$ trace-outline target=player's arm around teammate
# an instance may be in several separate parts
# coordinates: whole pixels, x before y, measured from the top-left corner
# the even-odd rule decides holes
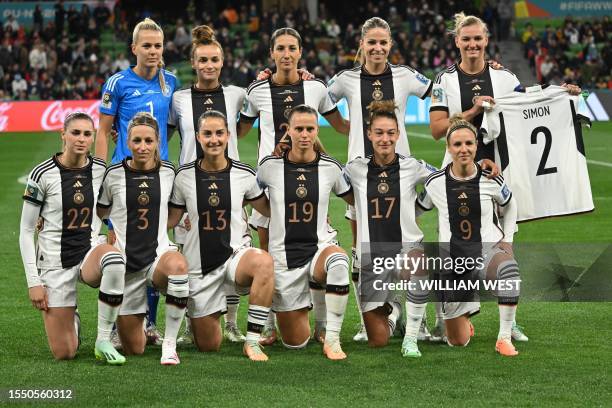
[[[248,325],[244,352],[252,361],[266,361],[268,358],[259,345],[260,334],[269,314],[274,287],[273,264],[272,257],[265,251],[250,247],[251,240],[246,221],[243,216],[243,206],[250,204],[265,216],[271,215],[268,199],[257,182],[255,171],[247,165],[229,158],[225,154],[230,135],[226,115],[213,109],[202,114],[198,121],[197,139],[204,153],[204,157],[181,167],[177,175],[170,209],[169,226],[176,224],[185,211],[189,211],[192,228],[187,234],[184,249],[189,266],[190,278],[189,315],[196,345],[200,351],[219,351],[222,339],[219,317],[226,311],[224,284],[228,281],[235,286],[237,293],[249,294]]]
[[[324,355],[334,360],[347,358],[340,345],[340,332],[349,292],[348,257],[335,240],[336,231],[329,229],[327,221],[329,197],[332,192],[353,204],[352,190],[342,174],[342,166],[334,159],[323,153],[317,138],[318,133],[317,110],[305,105],[297,105],[288,114],[289,126],[288,133],[292,143],[292,149],[282,157],[269,156],[260,163],[257,175],[261,185],[269,189],[271,210],[270,225],[270,252],[275,262],[275,291],[273,299],[273,308],[277,315],[282,340],[286,347],[296,349],[305,347],[310,337],[308,310],[312,304],[309,289],[309,280],[326,286],[325,300],[327,325],[323,348]]]
[[[484,262],[476,272],[481,280],[496,281],[498,285],[495,294],[498,298],[500,327],[495,348],[502,355],[513,356],[518,354],[511,341],[511,334],[520,292],[520,277],[518,265],[513,257],[512,242],[516,223],[517,209],[511,193],[501,176],[489,179],[484,176],[486,172],[475,161],[477,146],[477,129],[459,115],[451,118],[447,136],[447,149],[453,161],[445,168],[429,177],[425,185],[428,197],[439,210],[440,242],[453,242],[455,247],[473,248],[474,243],[481,244]],[[473,334],[473,327],[469,318],[480,309],[477,301],[461,302],[445,302],[445,325],[449,345],[458,346],[466,346]],[[495,204],[501,206],[504,212],[503,225],[499,225],[498,218],[493,216],[496,210]]]
[[[74,358],[79,344],[80,317],[75,313],[77,297],[77,281],[82,281],[92,287],[99,288],[98,303],[98,334],[95,346],[95,356],[112,364],[124,364],[125,358],[114,349],[110,341],[110,333],[123,299],[125,260],[117,249],[107,244],[93,245],[101,223],[94,213],[96,199],[105,169],[104,162],[88,155],[95,133],[92,117],[80,112],[68,115],[65,119],[61,135],[64,150],[36,167],[29,176],[24,197],[19,242],[31,301],[34,307],[42,311],[48,342],[53,355],[57,360]],[[38,242],[36,246],[34,236],[39,215],[43,220],[43,226],[38,235]]]
[[[126,158],[122,162],[109,167],[105,175],[98,203],[98,214],[102,217],[110,216],[113,220],[117,238],[117,246],[126,258],[127,265],[125,299],[117,323],[124,351],[128,354],[143,354],[147,338],[143,329],[144,315],[147,310],[146,286],[154,287],[166,295],[166,323],[160,363],[164,365],[175,365],[180,363],[176,350],[176,339],[187,303],[189,289],[186,260],[170,243],[167,232],[168,203],[171,195],[175,173],[171,163],[161,160],[159,151],[160,137],[158,123],[149,113],[142,112],[135,114],[128,127],[128,146],[133,156]]]

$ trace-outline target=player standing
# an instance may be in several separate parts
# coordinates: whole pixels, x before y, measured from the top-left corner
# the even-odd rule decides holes
[[[269,215],[269,204],[262,188],[258,185],[255,171],[247,165],[226,156],[227,145],[232,136],[229,131],[227,117],[222,112],[211,110],[203,113],[198,120],[198,141],[201,149],[204,153],[203,157],[181,167],[177,174],[172,198],[169,225],[174,226],[182,216],[185,210],[189,211],[192,227],[187,234],[184,251],[189,264],[190,280],[189,315],[196,345],[202,351],[218,351],[221,341],[219,318],[226,308],[226,303],[224,287],[231,285],[235,294],[239,288],[242,293],[249,293],[248,328],[244,352],[252,361],[264,361],[268,359],[259,346],[260,335],[269,314],[274,286],[274,274],[272,258],[267,252],[251,247],[251,239],[246,220],[243,216],[243,206],[248,203],[264,214]]]
[[[109,167],[105,174],[97,205],[98,213],[101,218],[108,216],[114,220],[117,240],[116,245],[126,257],[125,299],[119,314],[118,327],[123,348],[127,354],[142,354],[145,348],[146,338],[143,327],[147,304],[146,287],[151,286],[166,294],[166,311],[165,330],[162,348],[161,365],[175,365],[180,363],[176,350],[176,340],[187,304],[189,289],[186,260],[170,243],[167,233],[168,205],[172,191],[175,174],[173,164],[160,159],[160,132],[157,121],[150,113],[142,112],[136,114],[129,123],[127,130],[127,144],[133,156]]]
[[[328,204],[332,192],[352,204],[352,189],[343,176],[341,163],[323,153],[317,138],[318,130],[318,114],[314,108],[303,104],[293,108],[288,114],[288,134],[291,139],[292,149],[281,157],[267,156],[259,165],[257,176],[262,186],[268,188],[271,208],[269,249],[275,264],[275,291],[273,299],[273,308],[277,315],[282,339],[286,347],[296,349],[305,347],[310,337],[308,310],[312,304],[308,281],[314,281],[321,285],[325,285],[326,329],[322,352],[330,359],[335,360],[347,358],[340,345],[340,332],[349,293],[348,256],[335,240],[336,231],[328,228]]]
[[[351,125],[349,134],[348,161],[360,157],[365,158],[373,153],[372,143],[367,136],[369,115],[368,106],[373,102],[384,100],[393,100],[397,106],[395,113],[399,127],[399,138],[395,146],[397,153],[406,157],[411,156],[405,126],[405,116],[407,99],[411,94],[423,99],[430,94],[432,82],[427,78],[409,66],[389,64],[388,57],[393,44],[390,27],[386,21],[378,17],[372,17],[364,22],[361,31],[361,36],[358,54],[359,66],[339,72],[329,81],[328,88],[332,101],[336,102],[346,97]],[[359,278],[359,260],[356,254],[356,230],[355,207],[349,206],[345,215],[350,221],[353,238],[352,279],[355,289]],[[368,341],[362,316],[361,327],[354,337],[354,341]],[[357,305],[361,315],[359,292],[355,290]],[[425,336],[426,328],[425,325],[423,329]]]
[[[128,123],[137,112],[149,112],[158,122],[160,130],[160,149],[161,159],[168,160],[167,122],[173,93],[178,85],[176,77],[170,72],[163,69],[163,53],[164,35],[160,26],[149,18],[145,18],[133,29],[132,44],[132,52],[136,57],[136,65],[111,76],[103,86],[100,110],[100,121],[96,139],[95,156],[107,161],[108,141],[113,125],[118,134],[117,142],[111,163],[118,163],[131,154],[127,144],[127,133]],[[148,296],[147,337],[150,344],[161,344],[161,338],[155,326],[156,322],[159,293],[149,289]],[[114,243],[111,223],[109,221],[109,242]]]
[[[80,342],[80,319],[76,310],[78,279],[99,290],[98,301],[98,333],[95,345],[95,356],[113,365],[125,364],[125,358],[115,350],[110,341],[111,331],[123,299],[125,267],[125,260],[116,248],[108,244],[93,244],[101,223],[94,213],[98,193],[105,170],[105,164],[102,160],[89,156],[89,150],[94,141],[95,128],[92,118],[84,113],[77,112],[69,115],[65,118],[61,135],[64,150],[35,167],[28,178],[21,218],[19,243],[29,291],[29,296],[33,306],[42,311],[49,345],[53,355],[57,360],[74,358]],[[42,227],[38,232],[38,241],[35,245],[34,235],[39,217],[42,217]]]

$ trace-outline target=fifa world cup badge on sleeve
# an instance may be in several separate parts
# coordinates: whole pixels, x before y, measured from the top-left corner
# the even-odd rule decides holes
[[[28,184],[24,192],[24,196],[34,199],[38,199],[38,194],[39,190],[38,187],[30,184]]]
[[[111,95],[109,92],[105,92],[102,98],[102,102],[101,103],[102,107],[107,108],[105,109],[110,109],[112,105],[111,99]]]
[[[443,94],[444,92],[442,88],[434,88],[432,92],[432,103],[441,103],[443,100]]]

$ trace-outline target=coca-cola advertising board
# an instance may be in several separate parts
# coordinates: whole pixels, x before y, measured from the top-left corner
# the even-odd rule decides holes
[[[80,111],[89,114],[94,120],[96,127],[98,126],[100,100],[71,100],[67,101],[38,101],[16,102],[0,102],[0,132],[21,132],[52,131],[61,129],[64,117],[73,112]]]

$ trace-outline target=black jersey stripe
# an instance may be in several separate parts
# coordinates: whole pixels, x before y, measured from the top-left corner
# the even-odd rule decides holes
[[[441,169],[429,175],[424,184],[424,186],[428,186],[433,180],[445,174],[446,168]]]
[[[266,156],[260,161],[259,166],[263,165],[266,161],[273,160],[281,160],[284,158],[281,156],[267,155],[269,156]]]
[[[416,70],[412,67],[406,65],[398,64],[389,64],[390,67],[395,68],[404,68],[409,70],[410,72],[415,73],[416,73]]]
[[[55,166],[53,159],[49,159],[35,167],[32,171],[32,174],[31,179],[37,183],[38,183],[43,173],[47,171]]]
[[[336,159],[335,158],[324,153],[320,153],[320,159],[323,160],[336,164],[341,171],[343,168],[341,162]]]
[[[372,75],[362,69],[360,76],[360,103],[363,121],[362,120],[363,150],[365,155],[372,154],[373,150],[371,141],[366,137],[368,129],[369,113],[368,107],[371,102],[375,100],[395,100],[393,78],[393,72],[388,64],[388,68],[381,75]]]
[[[253,90],[258,87],[267,83],[268,83],[268,79],[265,79],[261,80],[257,80],[252,83],[247,89],[247,94],[248,96],[251,92]]]
[[[103,179],[106,179],[109,173],[119,168],[123,168],[123,162],[119,162],[108,167],[107,168],[104,175]]]
[[[354,72],[358,72],[361,70],[361,66],[357,66],[357,67],[346,69],[344,69],[338,72],[335,76],[338,77],[344,73],[349,71]]]
[[[256,175],[256,171],[249,165],[245,163],[238,161],[231,160],[234,167],[238,169],[244,170],[254,175]]]
[[[180,166],[176,171],[177,175],[182,171],[190,169],[195,167],[195,163],[197,162],[197,160]]]
[[[424,100],[431,92],[433,87],[433,83],[431,80],[427,89],[420,97],[420,99]]]
[[[585,156],[585,150],[583,138],[582,133],[582,127],[580,121],[579,115],[576,114],[576,109],[573,100],[570,100],[570,108],[571,108],[573,124],[576,144],[578,150],[582,156]]]
[[[318,78],[313,78],[306,81],[315,81],[319,82],[325,86],[325,88],[327,88],[327,84],[322,80]]]

